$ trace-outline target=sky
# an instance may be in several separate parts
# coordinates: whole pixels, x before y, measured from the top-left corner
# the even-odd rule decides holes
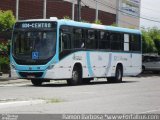
[[[153,22],[146,20],[145,20],[141,18],[141,23],[140,21],[141,27],[149,28],[147,27],[152,27],[156,26],[156,27],[160,28],[160,4],[160,0],[141,0],[141,17],[142,17],[154,20],[159,21],[159,22]]]

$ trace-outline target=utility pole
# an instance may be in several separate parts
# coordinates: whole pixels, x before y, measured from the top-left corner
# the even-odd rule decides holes
[[[43,19],[46,19],[46,10],[47,4],[47,0],[44,0],[43,9]]]
[[[119,0],[116,0],[116,25],[119,26],[119,13],[120,5]]]
[[[140,15],[142,8],[141,10],[142,5],[141,7],[142,3],[141,5],[142,1],[140,0],[139,5],[139,18],[142,16]],[[140,22],[140,18],[139,20],[139,26],[138,24],[139,27],[139,31],[141,29]]]
[[[94,20],[98,21],[98,16],[99,12],[98,14],[99,9],[98,11],[98,5],[97,0],[95,0],[96,4],[96,19]]]
[[[16,21],[20,20],[19,19],[19,0],[16,0]]]
[[[75,10],[75,5],[74,0],[71,2],[73,2],[72,5],[72,20],[74,20]]]
[[[77,21],[81,21],[81,0],[77,0],[77,4],[78,6],[77,9],[78,7],[77,14]]]

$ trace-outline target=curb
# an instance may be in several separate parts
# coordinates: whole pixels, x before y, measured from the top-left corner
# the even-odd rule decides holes
[[[16,107],[25,106],[33,105],[46,103],[48,101],[42,100],[29,100],[27,101],[16,101],[8,102],[0,103],[0,107],[1,109],[4,108]]]
[[[5,78],[4,77],[0,77],[0,82],[3,81],[1,82],[6,81],[13,80],[17,80],[17,78],[13,78],[9,77]]]
[[[6,79],[0,79],[0,86],[7,85],[17,84],[22,83],[31,83],[29,81],[22,79],[18,79],[8,78],[10,79],[4,78]]]

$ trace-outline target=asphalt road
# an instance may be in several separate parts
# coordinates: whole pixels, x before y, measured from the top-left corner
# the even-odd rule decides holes
[[[48,83],[40,87],[34,87],[31,83],[26,81],[24,82],[13,83],[11,84],[8,82],[0,84],[0,113],[16,113],[14,114],[21,113],[39,113],[43,114],[49,113],[53,114],[60,113],[75,113],[79,114],[84,113],[115,113],[113,114],[120,113],[132,113],[137,114],[160,113],[160,75],[150,74],[146,74],[138,77],[127,77],[123,79],[123,83],[108,83],[105,79],[101,79],[93,81],[90,85],[72,86],[67,86],[67,84],[63,81]]]

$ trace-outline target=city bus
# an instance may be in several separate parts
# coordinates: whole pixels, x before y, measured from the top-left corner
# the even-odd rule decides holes
[[[53,18],[53,17],[49,19],[40,19],[24,20],[16,22],[14,26],[12,38],[11,52],[10,56],[11,66],[11,76],[13,77],[31,80],[32,84],[36,86],[40,86],[44,82],[48,82],[51,80],[66,80],[69,85],[77,85],[85,83],[88,83],[95,78],[107,78],[108,82],[122,82],[122,77],[127,76],[135,76],[141,73],[142,67],[141,38],[141,34],[140,30],[117,27],[94,24],[88,23],[78,22],[71,20]]]

